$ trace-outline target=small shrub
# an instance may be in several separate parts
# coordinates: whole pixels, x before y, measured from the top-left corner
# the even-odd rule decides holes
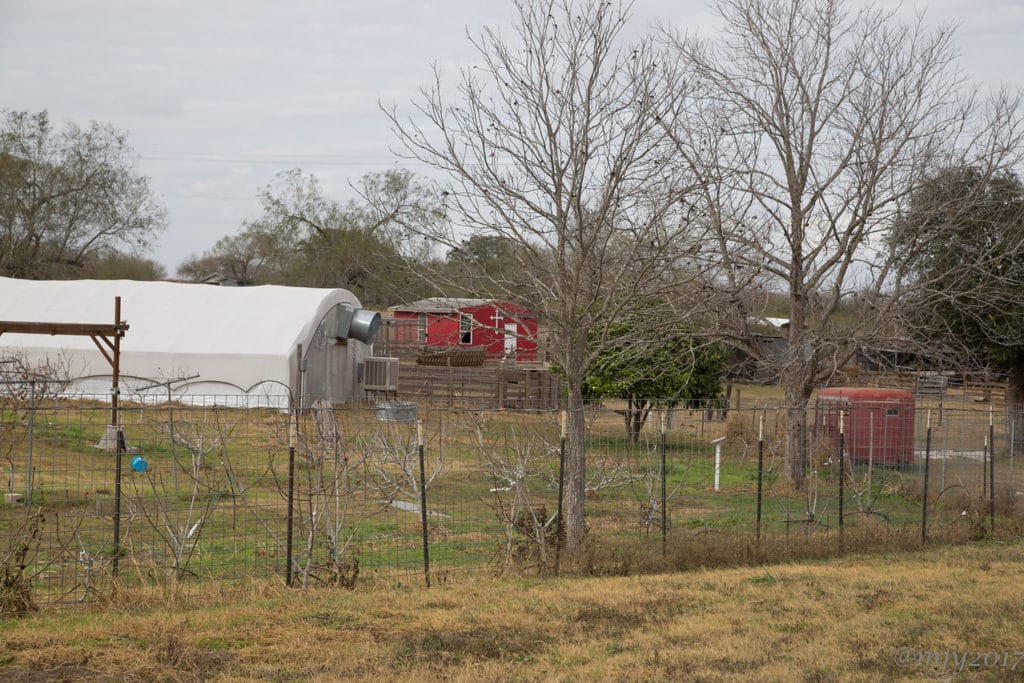
[[[360,567],[359,559],[355,557],[346,560],[338,557],[333,557],[326,563],[325,570],[324,583],[333,586],[342,587],[348,589],[354,589],[358,578]]]
[[[1024,516],[1024,496],[1017,495],[1016,490],[1016,486],[1011,484],[1004,484],[1006,485],[996,487],[995,505],[997,515],[1018,518]]]
[[[38,511],[29,515],[23,524],[12,533],[9,549],[0,561],[0,614],[21,615],[35,610],[36,606],[32,591],[31,575],[27,569],[38,550],[41,540],[44,516]]]

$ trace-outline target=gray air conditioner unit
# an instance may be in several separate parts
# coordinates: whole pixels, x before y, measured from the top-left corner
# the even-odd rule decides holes
[[[399,359],[394,357],[366,357],[363,362],[363,388],[368,391],[397,391],[398,385]]]

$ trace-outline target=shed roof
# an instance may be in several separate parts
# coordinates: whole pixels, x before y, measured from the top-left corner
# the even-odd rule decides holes
[[[466,308],[486,305],[494,301],[489,299],[446,297],[432,297],[408,303],[393,306],[388,309],[392,311],[427,313],[452,313]]]

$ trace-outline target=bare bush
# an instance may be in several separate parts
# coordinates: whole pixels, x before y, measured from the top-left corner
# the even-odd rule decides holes
[[[538,494],[538,490],[547,491],[558,486],[557,477],[552,482],[551,463],[558,463],[559,449],[538,432],[511,428],[496,434],[489,427],[490,415],[482,412],[470,412],[465,427],[471,429],[485,469],[492,481],[493,509],[501,525],[502,533],[500,556],[503,568],[534,569],[544,572],[553,566],[552,553],[556,544],[562,542],[557,537],[557,510],[549,510]]]
[[[361,521],[380,514],[386,507],[386,501],[368,501],[364,490],[356,485],[356,478],[362,479],[371,460],[370,452],[350,449],[340,430],[334,409],[327,401],[317,401],[312,412],[315,429],[311,438],[301,435],[298,440],[306,465],[301,481],[295,492],[296,505],[300,513],[299,531],[303,544],[294,562],[300,585],[305,587],[313,583],[353,588],[359,574],[358,529]]]
[[[42,530],[45,519],[40,511],[28,513],[11,535],[7,551],[0,558],[0,614],[21,615],[36,609],[32,588],[33,573],[31,566],[39,550],[42,538]]]
[[[174,457],[171,466],[184,472],[187,484],[187,504],[183,511],[177,503],[178,499],[177,476],[169,483],[165,475],[148,468],[143,475],[149,486],[148,493],[132,478],[131,508],[129,515],[140,516],[156,534],[170,554],[170,566],[166,569],[175,582],[180,582],[190,572],[189,566],[197,550],[206,524],[221,498],[226,495],[235,497],[227,452],[232,430],[224,426],[214,411],[203,411],[202,423],[180,419],[172,432],[168,425],[159,424],[159,428],[167,431],[175,445],[184,447],[188,454],[187,462]],[[216,460],[223,467],[214,467],[210,460]]]
[[[34,360],[22,352],[6,352],[0,355],[0,453],[8,465],[7,490],[13,492],[15,487],[16,454],[26,441],[31,442],[36,414],[40,406],[54,401],[65,391],[71,380],[72,362],[66,355]],[[32,478],[31,465],[31,451],[24,467],[26,468],[25,488],[31,489]]]

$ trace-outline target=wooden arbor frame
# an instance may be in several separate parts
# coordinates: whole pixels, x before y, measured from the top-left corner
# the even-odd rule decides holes
[[[129,328],[127,322],[121,320],[121,299],[118,295],[115,299],[113,324],[67,323],[0,321],[0,336],[5,333],[38,334],[54,336],[89,336],[112,368],[111,411],[111,423],[116,441],[115,477],[114,546],[112,564],[112,575],[117,578],[120,552],[120,535],[122,467],[122,455],[124,451],[124,438],[119,427],[119,401],[120,341]]]
[[[121,299],[118,295],[115,299],[113,324],[72,323],[0,321],[0,337],[5,333],[34,334],[57,336],[89,336],[112,368],[111,411],[111,425],[116,428],[119,423],[118,411],[120,359],[120,341],[129,328],[128,322],[121,320]]]

